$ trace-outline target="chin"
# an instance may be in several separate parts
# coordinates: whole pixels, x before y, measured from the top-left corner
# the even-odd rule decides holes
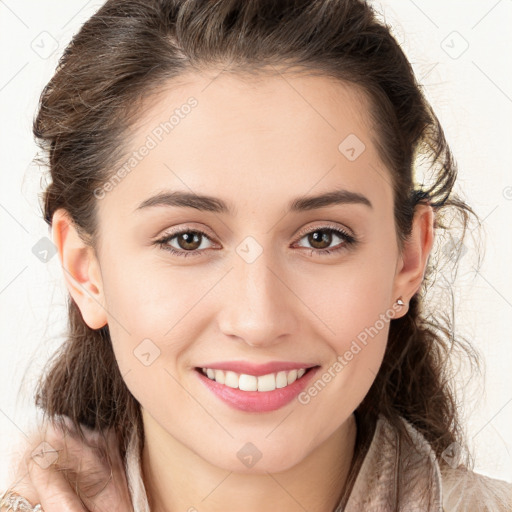
[[[216,466],[228,471],[240,474],[248,474],[255,475],[260,474],[264,475],[268,473],[278,473],[286,471],[300,462],[296,452],[291,457],[289,454],[278,452],[279,453],[266,454],[264,450],[260,451],[248,446],[249,442],[245,447],[245,451],[240,450],[234,459],[231,458],[231,454],[226,454],[223,459],[228,464],[219,464],[217,459],[208,461]],[[249,460],[242,462],[246,458]],[[249,458],[252,456],[253,460]]]

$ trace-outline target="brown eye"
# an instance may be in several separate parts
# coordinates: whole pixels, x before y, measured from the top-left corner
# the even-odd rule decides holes
[[[174,236],[173,238],[176,238],[177,242],[181,249],[188,250],[193,250],[198,249],[201,244],[201,240],[202,234],[198,232],[187,231],[189,232],[184,232]]]
[[[170,252],[175,255],[185,257],[199,255],[205,247],[201,247],[204,240],[209,240],[209,237],[203,231],[187,229],[167,236],[161,239],[156,242],[161,248]],[[175,241],[177,247],[170,244],[171,241]]]
[[[356,244],[356,239],[344,231],[338,228],[334,228],[325,226],[327,227],[316,228],[302,235],[302,237],[298,240],[306,239],[311,246],[310,248],[300,245],[306,249],[310,249],[312,253],[323,255],[334,253],[346,249],[351,246]],[[338,242],[338,246],[330,249],[329,248],[333,242],[336,242],[336,239],[340,239],[342,243]]]
[[[328,230],[317,230],[312,232],[307,235],[308,241],[314,248],[319,249],[325,249],[329,247],[332,242],[333,235]]]

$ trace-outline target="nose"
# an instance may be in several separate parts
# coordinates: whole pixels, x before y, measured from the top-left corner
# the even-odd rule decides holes
[[[253,347],[261,347],[270,346],[283,341],[287,337],[294,336],[299,323],[301,301],[293,294],[293,278],[291,273],[278,264],[276,259],[270,257],[271,250],[264,251],[252,262],[247,261],[242,257],[235,255],[234,260],[234,266],[224,284],[222,302],[219,306],[218,319],[220,331],[227,336],[234,337]]]

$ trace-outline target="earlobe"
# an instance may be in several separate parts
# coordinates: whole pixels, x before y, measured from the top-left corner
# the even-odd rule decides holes
[[[426,269],[427,262],[433,245],[434,237],[434,211],[430,205],[420,204],[416,208],[411,235],[405,242],[397,272],[395,276],[393,298],[401,296],[405,304],[402,308],[404,314],[407,310],[408,303],[411,297],[417,293],[421,286]]]
[[[103,288],[99,263],[92,247],[82,240],[68,212],[62,208],[54,213],[52,221],[52,237],[58,251],[63,273],[68,291],[80,310],[84,320],[91,329],[98,329],[107,324],[107,317],[104,302]]]

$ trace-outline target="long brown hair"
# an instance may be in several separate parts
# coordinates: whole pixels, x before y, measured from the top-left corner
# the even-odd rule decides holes
[[[56,72],[42,92],[33,130],[52,178],[43,196],[44,217],[49,226],[58,207],[67,210],[83,239],[94,248],[97,240],[97,200],[93,191],[107,182],[128,149],[126,140],[142,101],[167,81],[188,71],[229,66],[231,72],[262,72],[264,65],[293,66],[351,84],[365,92],[371,103],[370,114],[375,126],[375,145],[390,174],[393,191],[396,232],[400,250],[410,234],[415,206],[426,201],[435,209],[436,248],[431,255],[421,289],[410,300],[409,311],[401,318],[391,320],[387,350],[374,383],[357,410],[358,426],[370,425],[380,413],[402,432],[401,416],[410,422],[429,441],[438,457],[453,442],[466,446],[454,390],[450,356],[457,353],[478,366],[478,355],[465,340],[453,333],[453,312],[447,303],[443,312],[429,310],[424,296],[433,285],[444,256],[455,266],[471,214],[478,218],[471,208],[452,192],[458,171],[438,119],[424,96],[405,55],[387,27],[367,3],[357,0],[208,0],[110,0],[82,26],[63,53]],[[37,387],[36,403],[50,419],[66,414],[80,432],[80,423],[95,429],[113,428],[117,432],[123,456],[132,427],[142,431],[140,405],[126,388],[113,352],[108,326],[93,331],[86,325],[76,304],[69,296],[69,322],[67,338],[49,364]],[[440,250],[457,217],[461,231],[452,252]],[[415,170],[421,160],[428,185],[414,183]]]

